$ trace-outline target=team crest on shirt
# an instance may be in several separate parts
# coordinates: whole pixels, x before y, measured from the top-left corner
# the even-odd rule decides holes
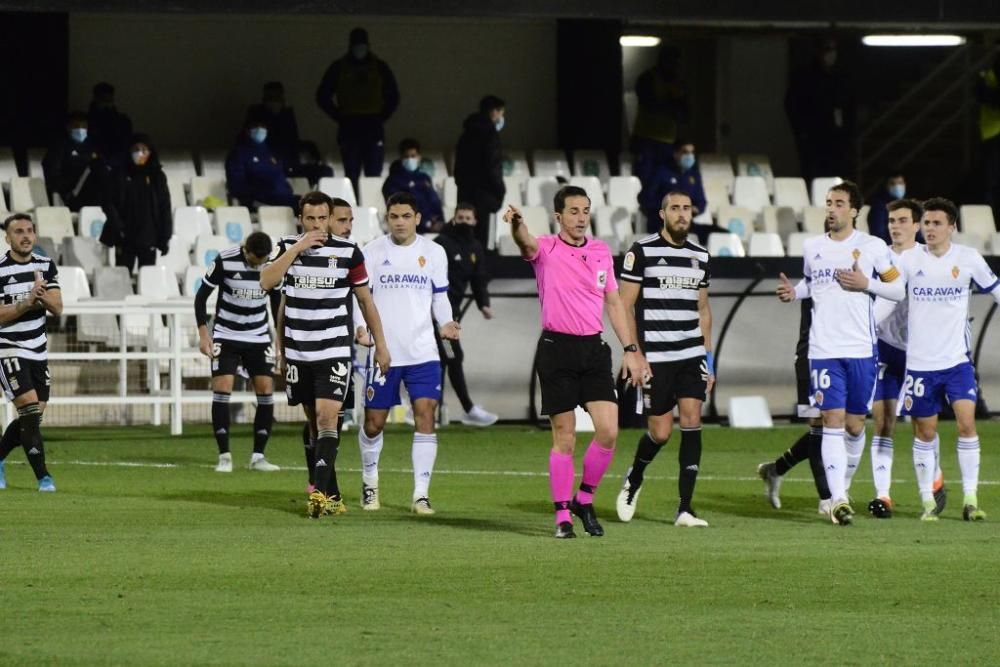
[[[625,256],[623,262],[623,268],[629,271],[633,269],[635,260],[635,254],[632,252],[628,252]]]
[[[861,254],[861,252],[859,249],[855,248],[852,252],[852,256],[854,260],[858,260]]]
[[[904,399],[904,406],[907,411],[912,410],[913,400],[911,396],[906,396]]]
[[[958,266],[953,266],[951,270],[951,273],[953,277],[953,279],[957,279],[960,273],[960,270]]]
[[[338,257],[336,256],[331,256],[327,259],[329,260],[328,264],[329,268],[335,268],[337,267],[337,263]]]
[[[370,386],[369,386],[366,391],[366,396],[369,401],[373,400],[375,396],[375,392],[374,387]]]
[[[418,259],[418,263],[421,268],[425,267],[426,261],[426,260],[424,256],[419,256]]]
[[[816,391],[814,397],[815,403],[820,406],[823,404],[824,396],[822,391]]]
[[[477,262],[477,258],[475,253],[471,253],[470,256],[470,260],[473,265]],[[459,258],[460,260],[460,255]]]
[[[692,259],[691,257],[691,268],[697,270],[699,267],[699,263],[698,259],[693,257]]]
[[[597,271],[597,286],[600,288],[605,288],[607,281],[607,271]]]

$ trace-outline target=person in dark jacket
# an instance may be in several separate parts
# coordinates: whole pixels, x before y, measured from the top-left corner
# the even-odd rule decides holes
[[[675,47],[665,44],[660,48],[656,65],[642,72],[636,81],[637,112],[631,139],[631,147],[633,154],[633,173],[645,189],[659,166],[669,162],[677,138],[678,128],[689,119],[688,91],[680,77],[681,52]]]
[[[442,228],[435,240],[443,247],[448,258],[448,295],[455,317],[460,319],[461,305],[467,286],[471,285],[476,304],[485,319],[493,319],[494,314],[490,305],[490,299],[483,247],[473,233],[476,226],[475,207],[471,204],[462,202],[457,205],[453,220]],[[469,394],[463,368],[464,353],[458,340],[444,341],[438,336],[439,353],[453,388],[462,405],[464,413],[461,419],[463,424],[475,426],[490,426],[499,418],[473,402]]]
[[[481,100],[478,113],[472,114],[465,119],[462,133],[456,146],[454,171],[458,200],[471,203],[474,207],[478,223],[474,228],[476,237],[484,247],[489,247],[489,226],[490,216],[500,209],[506,192],[503,177],[502,151],[499,134],[505,124],[505,102],[495,95],[488,95]]]
[[[269,132],[266,118],[259,116],[247,118],[245,130],[226,159],[226,174],[227,188],[231,196],[242,205],[255,210],[258,204],[292,207],[296,209],[297,200],[287,179],[288,172],[283,162],[273,154],[267,143]]]
[[[430,177],[420,169],[422,162],[419,143],[410,137],[401,141],[399,145],[399,158],[392,163],[389,170],[389,175],[383,185],[382,191],[386,201],[392,195],[398,192],[408,192],[415,198],[420,216],[420,224],[417,231],[421,233],[438,232],[444,223],[444,216],[441,201]]]
[[[172,233],[172,209],[167,181],[154,146],[147,135],[137,134],[132,137],[129,148],[129,161],[115,173],[110,205],[107,210],[107,221],[102,230],[100,242],[119,249],[119,263],[134,272],[136,261],[139,267],[156,264],[158,249],[163,256],[167,254]]]
[[[879,237],[891,245],[892,240],[889,234],[888,223],[888,204],[906,196],[906,183],[904,175],[898,170],[893,170],[886,179],[884,187],[874,194],[869,203],[870,207],[867,220],[869,229],[869,234]]]
[[[646,216],[648,232],[654,233],[662,229],[662,222],[658,214],[663,198],[668,192],[677,191],[685,192],[689,195],[695,215],[705,211],[707,204],[701,175],[697,165],[694,143],[682,141],[677,141],[671,162],[660,166],[654,172],[652,177],[642,189],[639,195],[640,208]]]
[[[356,28],[350,32],[348,53],[331,64],[323,76],[316,93],[316,101],[319,107],[338,124],[337,140],[347,176],[356,188],[362,167],[366,176],[381,176],[384,157],[384,124],[398,108],[400,98],[396,80],[389,66],[371,52],[367,31],[362,28]]]
[[[49,147],[42,162],[44,176],[49,195],[58,194],[65,205],[77,213],[82,206],[102,206],[106,203],[109,174],[108,166],[89,133],[87,115],[80,111],[69,114],[64,134]]]
[[[110,83],[102,82],[94,86],[92,99],[88,113],[89,130],[92,138],[101,154],[116,167],[127,165],[129,144],[133,134],[133,126],[130,118],[116,108],[114,87]]]

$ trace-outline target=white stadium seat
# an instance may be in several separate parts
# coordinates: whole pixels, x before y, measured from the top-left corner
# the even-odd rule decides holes
[[[71,236],[63,238],[61,252],[62,261],[65,265],[80,267],[89,275],[93,275],[99,267],[104,266],[106,254],[102,245],[95,239],[85,237]]]
[[[997,231],[992,209],[989,205],[964,205],[960,207],[959,227],[963,233],[974,233],[985,239],[989,239]]]
[[[64,306],[74,304],[83,299],[89,299],[91,295],[90,283],[84,269],[78,266],[57,266],[61,294]]]
[[[98,240],[106,223],[107,217],[102,208],[98,206],[84,206],[79,210],[78,227],[78,235],[82,237]]]
[[[375,207],[358,207],[354,209],[354,220],[352,228],[351,240],[355,241],[360,247],[383,234],[380,222],[380,215],[378,211]]]
[[[728,184],[725,180],[717,176],[706,178],[703,175],[703,186],[707,203],[707,212],[714,217],[717,216],[720,207],[730,205],[731,180]]]
[[[516,176],[504,176],[505,193],[499,214],[501,215],[506,209],[508,204],[512,204],[516,207],[521,208],[524,204],[524,199],[522,189],[527,179]]]
[[[40,177],[20,177],[12,178],[10,184],[10,209],[15,212],[30,212],[40,206],[48,206],[49,202],[44,180]]]
[[[313,190],[308,179],[304,177],[287,177],[287,181],[294,195],[301,196]]]
[[[443,183],[443,188],[442,205],[453,208],[457,206],[458,201],[457,184],[454,177],[448,176]]]
[[[733,234],[737,235],[741,240],[745,240],[749,239],[755,228],[755,222],[756,214],[752,211],[744,207],[736,206],[723,206],[719,208],[718,219],[718,225]]]
[[[190,196],[191,202],[195,205],[203,205],[206,198],[211,197],[220,200],[224,203],[228,201],[225,178],[216,176],[197,176],[191,179],[190,186]]]
[[[772,232],[757,232],[750,237],[749,246],[749,256],[754,257],[781,257],[785,256],[784,248],[779,234]]]
[[[798,218],[801,218],[803,209],[810,205],[809,193],[804,179],[797,177],[779,177],[774,179],[774,206],[784,206],[792,208]]]
[[[811,199],[813,207],[826,207],[826,197],[829,189],[833,186],[843,182],[843,179],[839,177],[822,177],[813,179],[811,186]]]
[[[519,177],[523,180],[528,178],[531,174],[526,155],[524,151],[512,149],[504,149],[502,157],[502,167],[504,176],[510,176]]]
[[[200,153],[200,159],[201,165],[200,176],[225,180],[225,165],[226,155],[224,151],[218,150],[211,150]]]
[[[573,173],[577,176],[592,176],[597,177],[602,183],[607,183],[611,175],[606,153],[602,150],[577,150],[573,152]]]
[[[869,233],[868,218],[871,209],[870,205],[866,204],[865,203],[859,211],[857,218],[855,220],[855,228],[865,233]]]
[[[986,239],[975,233],[961,232],[955,232],[952,237],[952,241],[957,244],[972,247],[981,253],[985,253]]]
[[[803,253],[804,241],[816,235],[805,232],[796,232],[789,235],[787,246],[787,255],[791,257],[802,257]]]
[[[524,223],[531,234],[537,237],[543,235],[551,234],[551,228],[550,217],[547,208],[540,206],[526,206],[521,211]],[[499,220],[497,227],[497,246],[501,255],[516,256],[520,253],[510,233],[510,226]]]
[[[175,180],[182,183],[189,182],[193,178],[198,175],[192,153],[184,150],[162,150],[159,154],[162,169],[167,178]]]
[[[294,235],[297,231],[297,225],[294,211],[290,207],[278,206],[260,206],[257,213],[260,230],[272,236],[279,236]]]
[[[624,207],[616,206],[597,206],[590,211],[594,227],[594,236],[608,244],[613,254],[618,254],[626,249],[624,245],[630,237],[632,228],[631,215]]]
[[[609,180],[608,195],[608,204],[612,206],[623,206],[631,213],[636,213],[639,207],[638,202],[638,196],[641,189],[641,183],[638,178],[634,176],[627,175],[625,176],[614,176]]]
[[[766,182],[762,176],[738,176],[735,180],[733,194],[733,201],[734,205],[746,208],[755,212],[759,212],[766,206],[771,205]]]
[[[798,231],[798,224],[795,213],[792,208],[784,206],[771,206],[766,208],[762,211],[761,222],[761,231],[778,233],[782,240],[786,240],[790,234]]]
[[[63,238],[77,236],[72,221],[72,215],[68,207],[56,206],[40,206],[35,209],[34,214],[38,235],[54,238],[59,244]]]
[[[384,183],[385,179],[378,177],[361,176],[359,179],[359,198],[358,205],[368,207],[374,207],[381,213],[385,213],[385,199],[382,192],[382,187]]]
[[[213,234],[210,213],[203,207],[199,206],[182,206],[174,210],[173,233],[187,241],[190,247],[199,236]]]
[[[605,205],[605,199],[600,180],[594,176],[574,176],[569,179],[569,185],[580,187],[586,191],[591,201],[591,208]]]
[[[697,163],[704,182],[711,179],[721,181],[726,187],[728,192],[731,194],[735,177],[731,160],[729,155],[711,153],[697,154]]]
[[[803,229],[810,235],[819,235],[825,233],[825,228],[826,212],[825,207],[819,207],[811,206],[803,209]]]
[[[243,242],[253,231],[249,210],[242,206],[227,206],[218,208],[214,211],[215,233],[228,239],[232,245],[237,245]]]
[[[170,239],[168,243],[168,253],[164,256],[157,252],[157,258],[156,265],[165,267],[177,277],[183,276],[188,267],[192,265],[189,256],[191,244],[185,239],[175,234]]]
[[[206,273],[206,269],[202,267],[198,266],[189,265],[185,271],[183,278],[184,287],[183,292],[184,296],[193,297],[200,288],[204,277]],[[213,292],[213,294],[209,301],[213,301],[217,292]]]
[[[532,175],[536,177],[563,177],[568,178],[571,174],[565,152],[558,149],[544,149],[533,151],[532,156],[533,168]]]
[[[168,271],[167,267],[160,265],[155,266],[144,266],[139,268],[137,283],[139,295],[144,296],[153,301],[161,301],[181,296],[176,276]]]
[[[709,235],[708,249],[709,253],[712,257],[745,257],[744,248],[739,236],[735,234],[729,233],[714,232]]]
[[[549,176],[540,177],[534,176],[527,180],[526,185],[525,205],[530,207],[535,206],[551,207],[552,205],[554,196],[561,186],[555,177]]]
[[[761,154],[741,154],[737,156],[737,177],[742,176],[758,176],[764,178],[766,184],[767,192],[772,194],[774,187],[774,179],[772,167],[768,156]]]
[[[444,152],[439,150],[426,150],[421,152],[421,164],[419,168],[431,178],[432,182],[436,187],[440,188],[449,174]]]
[[[193,265],[199,265],[205,268],[209,267],[221,251],[233,246],[226,237],[215,235],[202,235],[195,240]]]
[[[347,178],[341,177],[324,177],[319,180],[318,190],[333,198],[341,198],[348,202],[353,207],[358,204],[351,181]]]
[[[184,184],[190,182],[190,180],[181,181],[175,177],[167,176],[167,184],[172,210],[176,211],[177,208],[188,205],[187,197]]]

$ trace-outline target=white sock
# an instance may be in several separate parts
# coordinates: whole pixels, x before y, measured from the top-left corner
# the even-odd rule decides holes
[[[225,460],[231,460],[231,452],[227,452],[219,455],[219,459],[220,461]]]
[[[877,497],[890,497],[890,493],[893,457],[893,439],[889,437],[874,436],[871,445],[871,458],[874,484]]]
[[[980,464],[980,442],[978,437],[968,438],[959,437],[957,445],[958,460],[962,478],[963,492],[966,496],[977,495]]]
[[[437,437],[435,433],[425,434],[415,432],[413,436],[412,453],[412,459],[414,474],[414,485],[413,500],[428,496],[430,483],[437,452]]]
[[[940,448],[940,440],[939,436],[936,432],[933,444],[934,444],[935,460],[935,479],[942,477],[941,461]]]
[[[933,500],[933,485],[935,474],[934,442],[924,442],[914,437],[913,446],[913,459],[917,483],[921,501]]]
[[[866,433],[863,428],[860,433],[855,436],[845,431],[844,440],[847,456],[847,460],[845,472],[845,489],[849,491],[852,479],[856,472],[864,451],[866,439]]]
[[[380,454],[383,446],[383,432],[380,432],[373,437],[369,438],[365,433],[364,428],[359,428],[358,435],[363,469],[362,474],[364,484],[371,487],[377,487],[379,481],[378,466]]]
[[[824,427],[822,439],[822,456],[826,477],[832,500],[837,501],[846,500],[847,495],[845,474],[847,465],[847,454],[844,436],[845,432],[843,428],[830,428]]]
[[[251,462],[255,462],[259,460],[261,460],[265,458],[263,453],[254,452],[253,454],[252,452]]]

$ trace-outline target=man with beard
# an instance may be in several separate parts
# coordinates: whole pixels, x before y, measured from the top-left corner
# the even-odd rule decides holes
[[[633,463],[626,476],[616,504],[620,520],[628,522],[633,518],[646,467],[670,438],[673,428],[673,408],[679,407],[681,440],[678,452],[679,474],[678,489],[680,499],[674,525],[684,527],[706,527],[708,523],[697,516],[691,506],[702,450],[701,427],[702,404],[714,383],[714,362],[711,350],[711,313],[708,297],[710,275],[708,251],[688,239],[693,213],[691,197],[685,192],[671,191],[663,198],[659,216],[665,223],[662,230],[633,244],[623,261],[621,293],[633,338],[640,340],[652,373],[643,387],[643,406],[648,416],[648,431],[639,441]],[[636,309],[641,292],[642,300]]]

